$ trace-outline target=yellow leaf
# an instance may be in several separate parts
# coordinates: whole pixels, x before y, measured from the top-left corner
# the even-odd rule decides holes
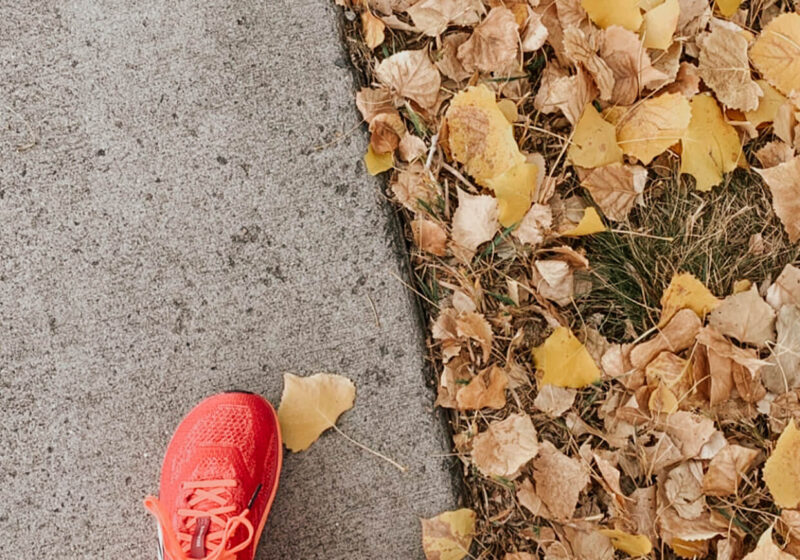
[[[499,206],[499,222],[504,227],[508,227],[521,221],[530,208],[537,181],[538,168],[535,164],[527,163],[521,163],[509,169],[501,175],[486,181],[486,185],[494,191]]]
[[[510,99],[502,99],[496,103],[497,105],[508,121],[508,122],[513,124],[519,118],[517,107],[515,103]]]
[[[587,349],[573,334],[568,327],[559,327],[546,339],[544,343],[533,350],[533,355],[537,369],[543,373],[542,384],[550,384],[562,387],[580,388],[591,384],[600,379],[600,371]]]
[[[673,276],[670,284],[661,297],[662,315],[658,326],[664,326],[680,309],[691,309],[702,319],[722,302],[714,296],[707,287],[690,273],[681,273]]]
[[[576,227],[563,233],[562,236],[574,237],[590,235],[607,230],[599,214],[595,208],[590,206],[584,210],[584,214],[580,221]]]
[[[759,104],[756,110],[745,112],[745,116],[752,126],[756,127],[765,122],[772,122],[775,120],[778,110],[787,100],[778,90],[773,87],[765,80],[757,80],[756,82],[763,92],[763,97],[759,99]]]
[[[469,509],[463,508],[458,510],[445,512],[429,519],[422,519],[422,547],[427,560],[460,560],[468,554],[475,530],[476,518],[475,512]]]
[[[743,0],[716,0],[715,2],[721,14],[726,17],[730,17],[734,15],[737,11],[739,7]]]
[[[691,120],[688,128],[682,137],[681,172],[692,175],[696,180],[696,188],[701,191],[708,191],[722,181],[723,174],[732,171],[736,168],[742,153],[740,139],[734,128],[726,121],[715,99],[710,94],[701,94],[693,97],[691,101]]]
[[[785,95],[789,95],[800,89],[800,15],[796,13],[785,13],[775,18],[765,27],[750,51],[750,58],[763,77]]]
[[[636,158],[646,165],[663,152],[680,140],[688,127],[691,119],[691,109],[688,99],[680,93],[667,93],[641,101],[632,107],[615,107],[607,112],[606,117],[612,122],[617,124],[617,141],[623,152]]]
[[[278,412],[278,416],[283,442],[290,451],[298,452],[307,449],[326,430],[334,426],[339,415],[353,407],[355,396],[355,386],[351,380],[340,375],[320,373],[305,378],[286,373],[284,377],[284,388]]]
[[[763,478],[776,504],[783,508],[796,508],[800,502],[800,432],[795,425],[794,420],[790,421],[779,437],[774,450],[766,462],[763,471]]]
[[[639,556],[646,556],[652,551],[652,545],[648,537],[644,535],[634,535],[620,530],[612,529],[600,529],[600,533],[611,539],[612,544],[614,548],[634,557]]]
[[[622,163],[623,152],[618,145],[614,125],[606,121],[590,102],[585,108],[575,128],[571,143],[568,150],[568,159],[575,165],[587,168],[594,168],[615,163]]]
[[[679,18],[680,10],[679,0],[668,0],[646,12],[644,16],[644,21],[643,44],[645,48],[652,48],[664,50],[668,49],[673,41],[673,35],[676,30]]]
[[[685,540],[677,538],[673,538],[669,543],[669,545],[678,556],[689,560],[699,558],[703,558],[707,555],[708,549],[708,539],[704,539],[693,541]]]
[[[604,29],[612,25],[619,25],[631,31],[638,31],[641,25],[643,20],[639,6],[639,0],[582,0],[581,4],[588,14],[591,20],[600,27]]]
[[[740,293],[750,290],[752,284],[751,280],[743,279],[735,282],[733,286],[733,290],[732,292],[734,295]]]
[[[668,414],[672,414],[678,410],[678,401],[674,393],[668,388],[662,384],[659,384],[652,392],[648,401],[648,407],[651,412]]]
[[[361,15],[363,34],[366,45],[371,49],[373,49],[383,43],[385,39],[385,25],[382,20],[375,16],[366,9]]]
[[[369,174],[374,176],[387,170],[392,168],[394,161],[393,152],[389,152],[384,154],[379,154],[375,153],[371,144],[370,144],[364,158],[366,168]]]

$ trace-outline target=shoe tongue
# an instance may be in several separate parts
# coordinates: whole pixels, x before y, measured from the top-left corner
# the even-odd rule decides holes
[[[192,536],[190,552],[190,558],[196,559],[200,559],[205,557],[206,546],[205,545],[206,536],[211,525],[211,521],[209,517],[199,517],[196,522],[194,532]]]

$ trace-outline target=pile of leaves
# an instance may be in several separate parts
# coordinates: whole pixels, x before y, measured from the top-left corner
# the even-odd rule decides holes
[[[405,214],[418,289],[430,312],[432,353],[437,372],[438,406],[452,410],[453,444],[466,480],[465,508],[423,521],[423,547],[428,559],[599,560],[628,556],[765,560],[800,558],[800,391],[800,269],[793,266],[800,227],[800,17],[791,2],[775,0],[338,0],[351,16],[350,48],[370,80],[355,99],[371,134],[365,164],[371,175],[390,171],[388,190]],[[676,261],[656,308],[648,309],[646,325],[629,321],[609,335],[602,305],[585,318],[581,305],[597,290],[596,261],[607,257],[596,240],[611,235],[659,240],[668,247],[675,237],[658,237],[641,217],[667,193],[703,201],[738,188],[766,201],[767,213],[732,260],[781,252],[786,262],[758,277],[737,277],[723,293],[711,293],[709,280],[723,273],[710,267],[695,275]],[[642,294],[659,288],[641,284]]]

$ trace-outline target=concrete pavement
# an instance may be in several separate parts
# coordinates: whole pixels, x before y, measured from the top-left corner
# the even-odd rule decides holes
[[[352,377],[358,388],[357,404],[338,424],[350,436],[411,467],[406,475],[328,432],[305,454],[288,455],[281,488],[259,558],[302,560],[321,559],[420,559],[418,518],[455,506],[444,431],[432,408],[433,391],[425,385],[423,338],[411,299],[397,278],[406,274],[397,255],[401,245],[377,182],[366,177],[361,160],[367,141],[361,128],[334,142],[357,125],[352,79],[336,27],[337,8],[325,0],[136,1],[86,0],[48,2],[0,0],[0,411],[0,558],[154,558],[156,528],[141,506],[142,496],[156,490],[162,452],[175,425],[197,400],[220,389],[247,388],[278,401],[284,373],[336,372]]]

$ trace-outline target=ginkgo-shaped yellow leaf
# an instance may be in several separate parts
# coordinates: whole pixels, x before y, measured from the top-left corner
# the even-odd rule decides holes
[[[579,223],[574,228],[567,231],[562,234],[563,236],[574,237],[590,235],[607,230],[597,210],[593,207],[589,206],[584,210],[584,214]]]
[[[763,478],[776,504],[783,508],[796,508],[800,503],[800,432],[795,425],[794,420],[790,420],[779,437],[774,450],[766,462],[763,471]]]
[[[726,17],[730,17],[736,13],[739,7],[743,0],[715,0],[715,3],[719,10],[722,15]]]
[[[606,121],[590,102],[585,108],[575,128],[567,154],[570,161],[575,165],[586,168],[594,168],[611,164],[622,162],[623,152],[618,145],[616,133],[614,125]]]
[[[673,41],[673,35],[676,30],[679,19],[680,11],[680,7],[679,0],[665,0],[664,2],[646,12],[644,16],[643,39],[643,46],[646,48],[653,48],[663,50],[668,49]]]
[[[796,91],[800,90],[800,14],[794,13],[785,13],[775,18],[763,28],[762,32],[750,51],[750,58],[763,77],[785,95],[789,95]]]
[[[773,122],[779,109],[788,99],[777,90],[764,80],[756,80],[756,82],[763,92],[763,97],[759,99],[759,104],[756,110],[745,112],[745,116],[749,123],[755,127],[766,122]]]
[[[587,349],[574,335],[568,327],[559,327],[546,339],[544,343],[533,350],[533,355],[536,367],[543,375],[541,379],[542,384],[549,384],[563,387],[580,388],[591,384],[600,379],[600,371]]]
[[[355,386],[351,380],[341,375],[322,373],[306,377],[300,377],[286,373],[284,377],[284,388],[278,412],[278,417],[284,444],[292,451],[297,452],[305,450],[326,430],[334,426],[336,421],[341,414],[353,407],[355,396]]]
[[[509,169],[498,177],[487,180],[486,185],[493,190],[498,203],[500,224],[504,227],[508,227],[521,221],[530,208],[537,182],[538,168],[534,163],[521,163]]]
[[[473,510],[463,508],[458,510],[445,512],[429,519],[422,519],[422,543],[423,551],[427,560],[460,560],[468,555],[470,546],[475,532],[476,515]]]
[[[617,529],[601,529],[599,532],[611,539],[612,546],[616,549],[621,551],[633,557],[644,556],[648,555],[652,549],[652,544],[647,536],[631,534]]]
[[[377,175],[392,168],[394,162],[393,153],[389,152],[384,154],[379,154],[375,153],[371,144],[370,144],[364,158],[364,160],[368,173],[373,176]]]
[[[692,175],[696,180],[696,188],[701,191],[708,191],[722,181],[723,174],[735,170],[742,155],[741,143],[737,132],[725,119],[716,101],[710,94],[704,93],[693,97],[691,101],[691,119],[688,127],[682,138],[681,165],[680,172]]]
[[[643,20],[639,6],[639,0],[582,0],[581,4],[593,22],[603,29],[613,25],[618,25],[634,32],[638,31],[641,25]]]
[[[692,309],[701,319],[721,304],[721,300],[717,299],[706,286],[690,273],[681,273],[674,275],[668,287],[664,292],[661,299],[662,313],[659,326],[664,326],[681,309]]]

